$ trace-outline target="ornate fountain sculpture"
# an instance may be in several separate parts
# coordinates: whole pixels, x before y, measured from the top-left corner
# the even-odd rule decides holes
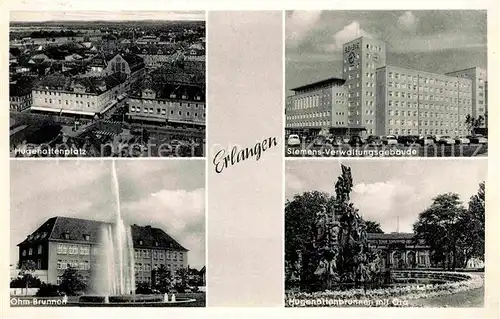
[[[350,195],[353,185],[351,169],[346,166],[342,165],[342,175],[338,177],[335,187],[336,196],[333,205],[323,207],[317,215],[316,230],[313,243],[319,262],[314,274],[324,280],[326,289],[332,289],[334,284],[352,284],[364,286],[380,271],[379,265],[380,261],[375,254],[369,250],[367,237],[366,226],[358,211],[350,201]]]

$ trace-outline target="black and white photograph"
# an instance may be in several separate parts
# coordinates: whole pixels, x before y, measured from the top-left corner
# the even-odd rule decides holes
[[[205,83],[205,11],[10,11],[9,46],[10,157],[205,157],[206,94]]]
[[[318,160],[290,160],[286,162],[285,185],[285,307],[460,307],[483,308],[485,299],[484,284],[485,258],[485,188],[487,172],[487,160],[413,160],[409,159],[373,160],[368,159],[348,160]]]
[[[285,157],[458,157],[487,156],[488,138],[487,10],[339,11],[287,11],[285,19],[285,89],[286,95],[285,118]]]
[[[205,160],[30,160],[11,161],[10,242],[10,307],[205,307],[206,294],[205,207]]]

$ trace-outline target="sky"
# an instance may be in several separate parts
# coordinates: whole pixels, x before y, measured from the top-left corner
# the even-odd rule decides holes
[[[444,10],[436,11],[426,10],[424,11],[287,11],[285,20],[286,90],[289,95],[290,89],[302,85],[331,77],[342,77],[342,59],[341,50],[343,44],[360,36],[378,39],[386,42],[387,60],[388,65],[439,73],[443,73],[475,66],[487,69],[487,28],[486,11]]]
[[[10,253],[11,263],[16,265],[18,257],[18,244],[48,219],[55,216],[61,216],[114,222],[117,201],[113,193],[111,169],[111,160],[42,160],[28,161],[22,160],[11,162],[11,193],[10,212],[11,235]],[[205,162],[201,160],[117,160],[116,165],[119,184],[121,212],[124,223],[142,226],[150,225],[164,230],[188,250],[188,262],[190,266],[199,269],[205,265]]]
[[[205,20],[205,15],[204,11],[12,11],[10,14],[10,22],[25,22],[60,21],[78,21],[82,20],[86,21],[99,20],[109,21],[146,20]]]
[[[353,179],[353,190],[351,194],[351,200],[364,219],[378,222],[384,232],[388,233],[397,231],[397,220],[399,215],[399,232],[412,232],[412,225],[417,219],[419,214],[431,205],[433,199],[438,195],[451,192],[459,194],[461,200],[466,207],[471,196],[477,194],[479,183],[486,180],[487,172],[487,159],[450,160],[444,159],[420,159],[412,160],[408,159],[374,160],[325,160],[320,159],[306,161],[300,160],[286,161],[285,188],[286,199],[291,200],[296,195],[304,192],[317,190],[335,194],[335,183],[341,174],[341,163],[350,167]]]

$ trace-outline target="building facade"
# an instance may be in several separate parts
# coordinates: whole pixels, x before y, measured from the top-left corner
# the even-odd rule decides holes
[[[30,108],[32,104],[32,92],[31,87],[25,88],[27,87],[20,87],[16,84],[11,84],[9,90],[9,94],[10,110],[20,112]]]
[[[430,247],[421,240],[416,240],[413,233],[392,233],[388,234],[382,233],[368,233],[367,236],[369,247],[376,251],[382,258],[383,268],[400,269],[427,268],[431,266],[430,255]]]
[[[295,94],[287,98],[286,105],[286,126],[287,134],[315,135],[322,131],[328,131],[332,133],[344,134],[347,129],[348,120],[347,111],[347,93],[345,85],[344,87],[345,80],[336,78],[331,78],[322,81],[292,89]]]
[[[30,110],[63,114],[72,114],[82,116],[92,117],[105,113],[113,103],[118,96],[128,91],[130,86],[126,75],[119,73],[107,76],[91,77],[71,77],[60,74],[48,76],[42,80],[33,88],[33,104]]]
[[[172,70],[166,71],[158,69],[146,77],[139,90],[134,91],[129,98],[129,106],[128,115],[132,121],[136,121],[176,125],[184,125],[200,127],[205,126],[206,118],[205,90],[204,75],[191,76],[189,73],[183,74],[174,73],[181,70]]]
[[[59,284],[63,273],[69,267],[77,268],[80,275],[88,282],[92,277],[92,273],[98,266],[100,255],[106,254],[100,243],[101,230],[107,223],[97,221],[63,217],[53,217],[44,222],[39,228],[29,235],[24,241],[19,244],[19,266],[31,260],[36,266],[37,272],[44,274],[40,278],[46,278],[47,283]],[[178,269],[187,267],[187,250],[162,230],[148,226],[143,227],[132,224],[131,228],[135,254],[135,266],[136,282],[150,282],[152,271],[161,265],[165,265],[167,269],[174,272]]]
[[[477,67],[442,74],[438,74],[396,67],[388,65],[386,46],[385,42],[375,39],[361,37],[342,45],[342,77],[345,82],[343,86],[347,97],[346,106],[333,103],[322,111],[332,114],[347,112],[346,126],[348,135],[423,135],[427,134],[436,135],[464,136],[469,134],[465,120],[468,114],[475,118],[487,114],[487,75],[485,70]],[[325,125],[317,125],[318,120],[322,123],[328,120],[325,116],[316,120],[312,120],[297,124],[298,119],[302,114],[291,113],[299,95],[306,96],[302,89],[314,90],[316,84],[327,80],[307,85],[293,90],[295,94],[286,98],[286,127],[288,134],[294,126],[297,132],[309,135],[311,130],[300,130],[303,124],[310,125],[310,121],[315,122],[313,135],[321,126],[325,132]],[[326,128],[335,130],[337,121],[330,121]]]
[[[472,81],[465,78],[460,78],[408,69],[390,66],[384,66],[376,70],[376,135],[440,135],[463,136],[468,134],[465,122],[466,115],[472,112]]]
[[[461,78],[469,79],[472,83],[472,96],[471,100],[472,104],[471,116],[475,118],[482,116],[484,117],[488,107],[487,102],[487,72],[483,68],[476,67],[466,69],[447,73],[445,75]]]
[[[374,135],[376,130],[376,95],[375,91],[376,69],[386,65],[386,46],[383,41],[361,37],[343,45],[342,57],[343,61],[343,77],[346,81],[346,86],[348,97],[348,124],[351,132],[363,135]]]

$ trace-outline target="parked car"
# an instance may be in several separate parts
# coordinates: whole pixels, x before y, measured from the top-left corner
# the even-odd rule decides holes
[[[367,140],[366,138],[366,143],[371,146],[377,146],[375,147],[382,146],[383,144],[381,138],[377,136],[371,135],[372,136],[368,136]]]
[[[398,140],[397,140],[396,136],[392,135],[388,135],[382,138],[383,145],[396,145],[398,144]]]
[[[438,144],[450,145],[454,145],[455,143],[455,139],[454,139],[449,136],[443,135],[445,136],[440,136],[437,141]]]
[[[289,134],[288,140],[287,142],[288,146],[297,146],[301,144],[300,137],[296,134],[291,134],[290,136]]]
[[[431,145],[435,144],[435,140],[433,136],[429,135],[423,135],[425,136],[420,136],[418,140],[418,143],[423,146],[427,145]]]
[[[351,136],[349,141],[348,144],[352,147],[358,146],[362,146],[366,143],[365,142],[361,137],[357,135],[352,135],[354,136]]]
[[[474,135],[472,136],[468,136],[470,143],[475,144],[487,144],[487,138],[482,135]]]
[[[470,139],[466,137],[456,137],[455,139],[455,143],[458,144],[470,144]]]
[[[349,144],[349,143],[351,139],[351,137],[347,136],[343,136],[342,139],[343,144]]]
[[[397,139],[399,144],[402,144],[406,146],[410,146],[417,143],[419,137],[414,135],[408,135],[406,136],[398,136],[398,138]]]
[[[345,144],[342,137],[338,136],[333,136],[328,139],[328,143],[332,145],[332,146],[339,147]]]
[[[326,144],[326,137],[324,136],[321,135],[317,136],[314,140],[313,145],[316,146],[322,146]]]

